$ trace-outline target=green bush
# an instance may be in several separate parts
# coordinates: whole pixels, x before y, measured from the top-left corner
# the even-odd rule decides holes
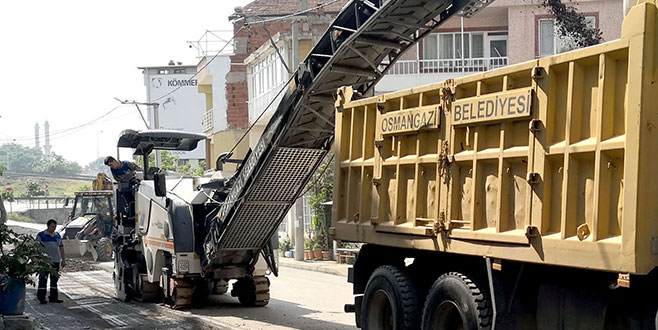
[[[35,285],[32,277],[41,273],[47,273],[56,274],[52,266],[50,257],[42,252],[43,244],[30,235],[19,234],[10,229],[4,224],[0,224],[0,274],[10,278],[20,280],[27,284]]]
[[[304,250],[312,250],[313,248],[314,243],[314,239],[310,236],[309,236],[305,239],[304,244]]]
[[[77,191],[91,191],[93,190],[91,184],[85,184],[77,187]]]
[[[33,219],[23,215],[19,213],[8,213],[8,219],[18,221],[31,223],[35,223]]]
[[[288,251],[292,248],[290,239],[287,237],[285,238],[280,240],[279,243],[279,249],[283,251]]]

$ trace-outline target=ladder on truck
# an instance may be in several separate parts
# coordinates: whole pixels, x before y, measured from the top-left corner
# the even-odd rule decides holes
[[[258,250],[264,248],[330,148],[334,140],[335,92],[341,86],[352,86],[357,94],[366,95],[404,52],[450,17],[457,14],[468,18],[494,0],[397,0],[381,1],[353,0],[346,5],[331,24],[294,74],[293,80],[278,106],[258,143],[248,155],[232,179],[232,187],[218,214],[210,223],[204,245],[206,256],[204,263],[208,266],[217,251],[244,250]]]

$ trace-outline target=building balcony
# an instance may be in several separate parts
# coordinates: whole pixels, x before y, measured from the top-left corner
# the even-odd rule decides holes
[[[268,118],[268,115],[273,112],[277,108],[278,104],[282,97],[286,93],[282,92],[280,93],[275,101],[273,103],[272,101],[277,95],[283,87],[286,82],[285,80],[274,85],[262,94],[252,98],[248,100],[249,118],[249,122],[252,123],[267,109],[268,114],[261,118]],[[269,108],[266,107],[272,102]]]
[[[428,74],[443,73],[471,73],[482,72],[508,65],[508,57],[491,57],[489,58],[446,59],[429,59],[407,60],[401,60],[394,63],[387,73],[389,75]]]
[[[483,72],[505,66],[509,64],[508,57],[491,57],[489,58],[449,59],[432,59],[402,60],[398,61],[388,70],[386,74],[378,83],[375,87],[375,93],[377,94],[390,92],[439,82],[460,77],[474,73]]]
[[[213,133],[213,110],[212,108],[205,111],[202,122],[204,131],[204,133]]]

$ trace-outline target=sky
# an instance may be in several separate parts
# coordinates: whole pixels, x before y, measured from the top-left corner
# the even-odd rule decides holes
[[[165,65],[172,60],[188,65],[198,64],[197,51],[186,42],[198,40],[206,30],[232,30],[228,17],[238,5],[245,6],[250,0],[199,0],[177,1],[166,0],[110,1],[35,0],[31,1],[6,1],[0,4],[0,73],[0,143],[13,142],[34,147],[34,125],[38,121],[41,132],[40,145],[44,145],[44,121],[49,120],[52,151],[84,166],[99,156],[116,155],[116,140],[123,129],[144,129],[145,127],[134,106],[120,106],[114,98],[142,101],[146,101],[146,92],[141,71],[136,67]],[[93,121],[111,111],[104,119]],[[90,122],[88,126],[69,130]]]

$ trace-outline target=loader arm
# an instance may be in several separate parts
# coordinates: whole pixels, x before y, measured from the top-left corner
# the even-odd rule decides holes
[[[232,187],[217,216],[211,221],[205,240],[205,267],[210,266],[215,255],[221,251],[250,250],[263,249],[331,146],[334,140],[335,96],[336,90],[342,86],[352,86],[358,94],[363,95],[369,92],[403,53],[451,16],[458,14],[469,17],[494,0],[403,0],[375,1],[353,0],[346,5],[294,73],[294,80],[287,90],[260,139],[231,181]]]

